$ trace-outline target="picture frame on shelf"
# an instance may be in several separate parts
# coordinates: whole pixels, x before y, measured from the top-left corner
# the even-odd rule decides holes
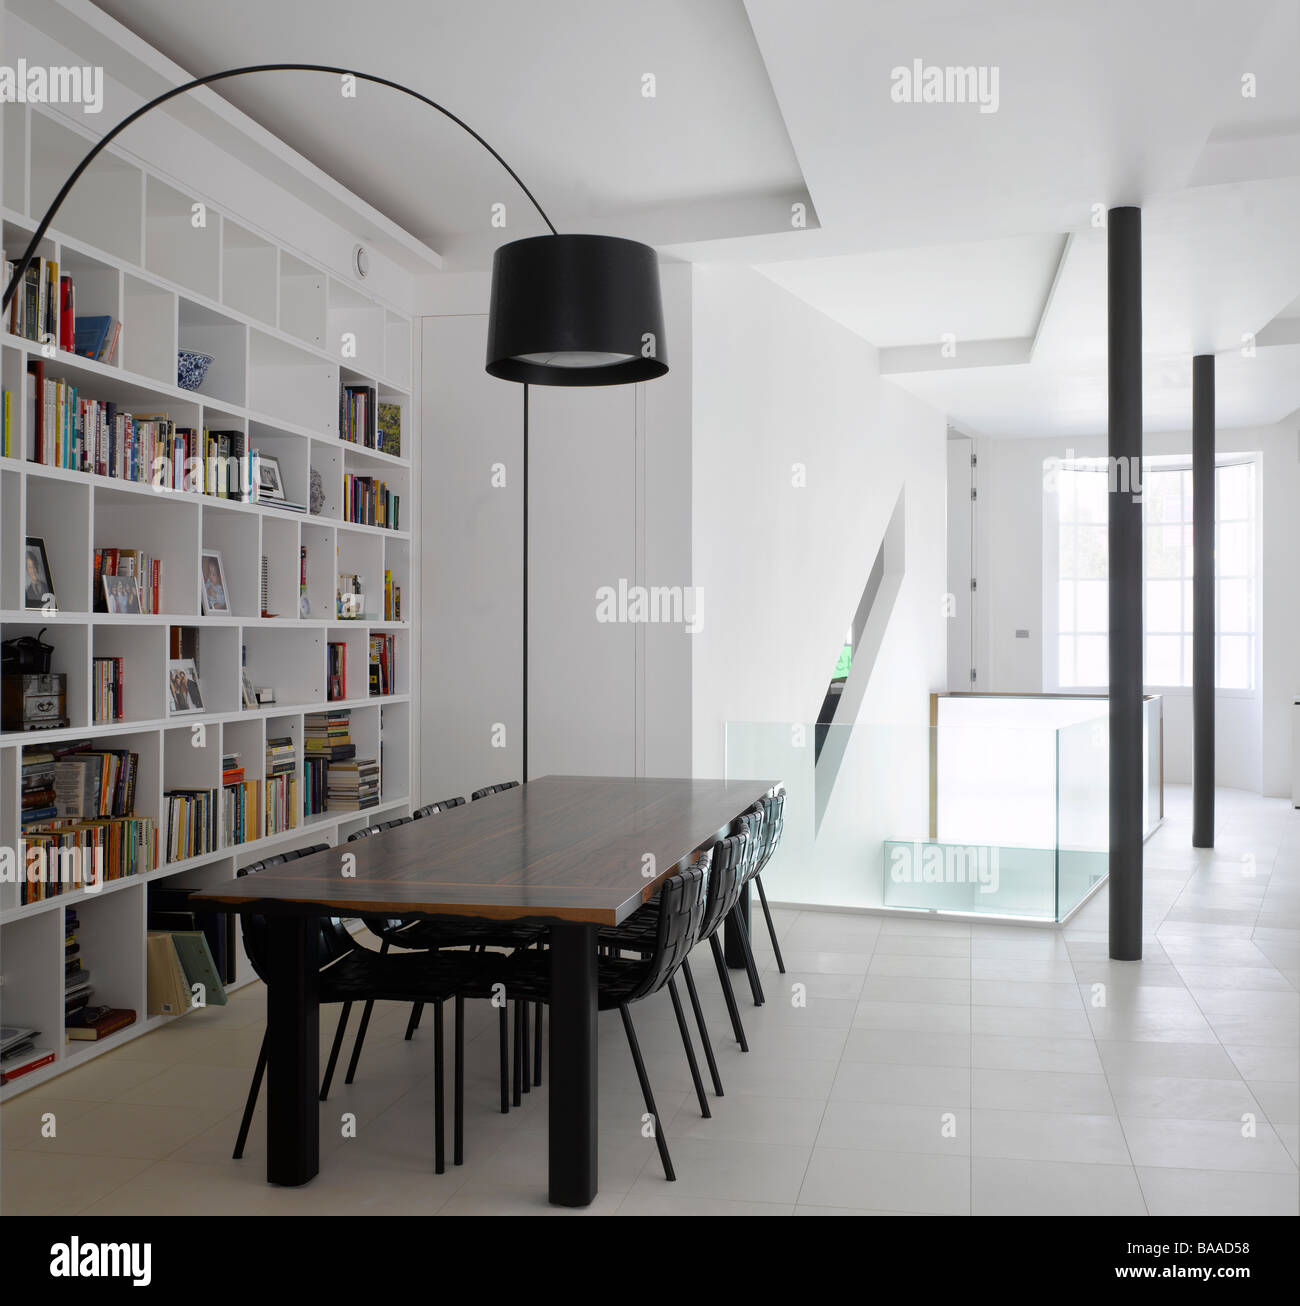
[[[168,660],[168,716],[200,713],[206,711],[194,658]]]
[[[255,709],[259,706],[257,695],[250,676],[246,669],[241,669],[241,696],[243,709]]]
[[[283,483],[283,477],[278,458],[258,451],[255,459],[256,473],[255,493],[257,497],[274,502],[283,502],[286,498]]]
[[[24,606],[29,609],[51,611],[58,610],[52,575],[43,537],[29,536],[26,539],[24,565]]]
[[[107,613],[117,615],[143,615],[143,611],[138,580],[132,573],[114,575],[105,575],[101,579]]]
[[[232,616],[227,584],[221,555],[219,551],[205,547],[200,549],[200,597],[204,615]]]

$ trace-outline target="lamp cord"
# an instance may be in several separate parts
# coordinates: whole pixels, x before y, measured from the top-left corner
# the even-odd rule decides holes
[[[461,128],[491,154],[520,188],[544,221],[552,234],[558,234],[557,229],[529,188],[496,149],[462,119],[441,104],[407,86],[387,78],[332,65],[299,63],[252,65],[229,69],[197,78],[171,88],[133,111],[118,123],[89,150],[69,176],[46,211],[25,251],[15,265],[15,271],[4,292],[0,313],[7,309],[55,215],[75,184],[98,154],[125,129],[152,109],[190,90],[234,77],[262,72],[301,71],[320,72],[352,77],[396,90],[433,108]]]

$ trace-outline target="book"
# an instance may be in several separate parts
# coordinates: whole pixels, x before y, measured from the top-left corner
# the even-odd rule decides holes
[[[401,408],[397,403],[379,402],[377,406],[378,444],[380,451],[395,456],[401,456]]]
[[[178,1015],[190,1009],[192,996],[180,958],[170,932],[152,931],[146,933],[147,1011],[149,1015]]]
[[[97,1019],[90,1018],[90,1009],[85,1008],[65,1018],[65,1035],[69,1041],[96,1041],[107,1037],[135,1023],[137,1013],[132,1009],[111,1008]]]
[[[202,985],[204,1001],[208,1005],[227,1005],[227,996],[206,937],[202,931],[172,932],[171,938],[186,978],[188,987],[192,994],[195,985]]]
[[[32,1048],[11,1059],[0,1059],[0,1084],[5,1084],[52,1063],[55,1059],[55,1052],[42,1048]]]
[[[93,359],[98,359],[111,331],[113,320],[109,315],[83,316],[77,320],[74,335],[74,352],[79,355]]]

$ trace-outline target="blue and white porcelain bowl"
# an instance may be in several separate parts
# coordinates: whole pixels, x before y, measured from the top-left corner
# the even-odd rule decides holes
[[[209,367],[213,361],[213,356],[202,352],[187,350],[178,350],[178,386],[184,390],[197,391],[203,383]]]

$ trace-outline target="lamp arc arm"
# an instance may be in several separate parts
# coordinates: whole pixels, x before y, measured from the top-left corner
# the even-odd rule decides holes
[[[398,91],[431,107],[465,131],[496,160],[520,188],[546,224],[552,234],[558,234],[555,226],[529,188],[496,149],[462,119],[443,105],[404,84],[384,77],[339,66],[310,63],[274,63],[243,66],[224,70],[191,80],[171,88],[131,112],[94,144],[66,180],[44,214],[24,252],[15,265],[15,271],[4,291],[0,312],[7,309],[41,241],[62,204],[76,183],[100,152],[128,127],[156,107],[191,90],[235,77],[262,72],[303,71],[349,76]]]

